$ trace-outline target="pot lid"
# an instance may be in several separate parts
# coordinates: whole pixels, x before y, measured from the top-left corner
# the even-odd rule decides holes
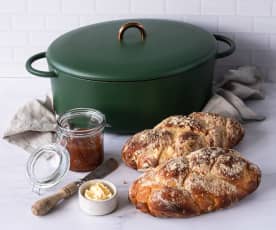
[[[156,79],[170,76],[194,67],[214,56],[216,52],[216,41],[212,34],[202,29],[187,23],[166,20],[148,19],[138,19],[134,20],[120,20],[100,23],[87,26],[71,31],[56,39],[49,47],[46,55],[48,63],[54,70],[70,74],[72,76],[90,80],[107,81],[138,81]]]

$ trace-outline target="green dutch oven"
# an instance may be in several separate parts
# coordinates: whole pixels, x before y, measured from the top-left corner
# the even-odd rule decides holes
[[[187,23],[166,20],[148,19],[138,19],[139,23],[122,20],[100,23],[80,28],[67,33],[56,39],[49,47],[47,51],[35,55],[29,58],[26,64],[27,71],[37,76],[50,78],[52,88],[55,112],[60,114],[70,109],[80,107],[90,107],[102,111],[105,115],[110,126],[109,131],[119,133],[132,133],[146,128],[150,128],[169,115],[178,114],[186,114],[196,111],[200,111],[212,94],[212,84],[215,60],[232,54],[235,49],[235,43],[230,39],[220,35],[213,35],[202,29]],[[34,61],[46,57],[50,71],[42,71],[31,66]],[[217,48],[217,41],[222,41],[230,46],[227,50],[219,52]]]

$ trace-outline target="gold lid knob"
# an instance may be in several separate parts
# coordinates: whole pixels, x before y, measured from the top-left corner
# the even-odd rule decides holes
[[[124,24],[120,27],[120,28],[118,32],[118,40],[121,41],[123,40],[123,36],[126,30],[130,28],[137,28],[140,32],[142,41],[143,40],[145,40],[146,34],[144,27],[141,23],[137,22],[129,22]]]

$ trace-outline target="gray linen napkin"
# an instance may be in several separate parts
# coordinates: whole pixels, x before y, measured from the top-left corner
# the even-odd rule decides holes
[[[209,100],[205,106],[202,111],[205,112],[212,112],[229,117],[235,118],[241,122],[252,121],[261,121],[265,119],[265,117],[257,114],[245,105],[244,101],[250,99],[264,99],[264,95],[262,89],[263,81],[263,77],[259,73],[255,67],[251,66],[244,66],[237,69],[229,70],[223,77],[222,81],[214,85],[214,93],[213,97]]]
[[[229,70],[221,82],[215,85],[214,94],[213,96],[206,105],[203,110],[205,112],[212,112],[231,117],[241,121],[255,120],[260,122],[265,117],[258,115],[244,104],[243,100],[252,99],[263,99],[264,97],[261,88],[263,80],[259,74],[255,67],[244,66],[234,70]],[[56,116],[54,111],[51,97],[47,96],[44,100],[36,99],[29,102],[18,110],[12,119],[9,127],[4,134],[4,138],[9,142],[18,146],[24,149],[28,152],[32,152],[43,145],[52,143],[55,141],[56,121]]]
[[[40,147],[44,146],[43,145],[52,143],[55,141],[56,121],[56,117],[53,109],[52,100],[50,96],[46,96],[45,100],[36,99],[29,102],[25,105],[18,109],[18,110],[12,119],[8,128],[4,133],[3,138],[9,142],[18,146],[22,148],[28,152],[33,152]]]

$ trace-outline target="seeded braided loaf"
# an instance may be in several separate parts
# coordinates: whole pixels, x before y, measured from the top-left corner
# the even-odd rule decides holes
[[[259,168],[242,157],[237,151],[230,149],[224,149],[216,147],[208,147],[190,153],[184,156],[172,159],[164,163],[153,169],[149,170],[137,179],[132,185],[129,190],[129,199],[135,206],[143,212],[160,217],[186,217],[198,215],[226,207],[239,200],[256,190],[260,182],[261,173]]]
[[[127,141],[122,150],[122,158],[126,165],[135,169],[142,170],[155,167],[161,163],[172,158],[182,156],[188,153],[204,147],[216,147],[231,148],[240,142],[244,135],[244,130],[238,122],[232,119],[220,116],[216,114],[199,112],[195,112],[187,116],[172,116],[167,118],[152,129],[145,130],[134,135]]]

